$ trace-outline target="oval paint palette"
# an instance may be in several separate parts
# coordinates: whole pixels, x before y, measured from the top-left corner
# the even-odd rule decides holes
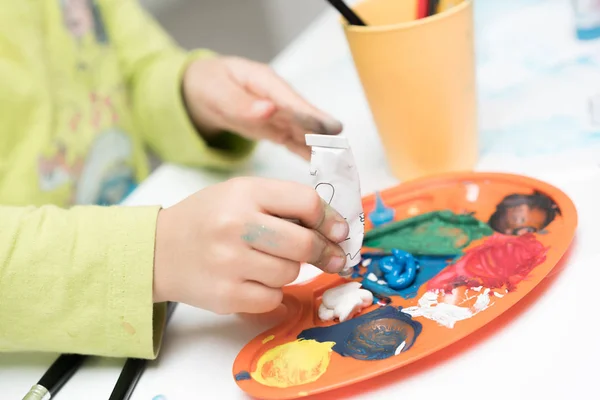
[[[253,397],[264,399],[292,399],[324,392],[371,378],[421,359],[461,339],[487,324],[519,301],[546,277],[557,264],[572,242],[577,224],[577,214],[574,204],[563,192],[543,182],[520,176],[490,173],[460,173],[409,182],[381,193],[383,204],[393,210],[393,221],[374,228],[367,218],[362,261],[349,281],[336,275],[322,274],[309,281],[286,287],[284,301],[287,307],[287,316],[284,322],[260,335],[245,346],[235,360],[233,373],[239,387]],[[358,304],[368,298],[363,308],[350,319],[323,322],[318,315],[325,291],[342,285],[353,285],[338,313],[343,316],[348,304]],[[364,209],[367,216],[374,210],[375,196],[364,198]]]

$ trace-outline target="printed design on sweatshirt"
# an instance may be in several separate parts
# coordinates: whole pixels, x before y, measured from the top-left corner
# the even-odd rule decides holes
[[[68,184],[71,189],[70,204],[90,204],[109,205],[116,204],[123,200],[136,186],[135,172],[133,166],[133,144],[130,136],[117,127],[119,118],[109,98],[91,94],[90,99],[90,114],[85,116],[80,112],[74,112],[68,124],[68,134],[56,140],[54,152],[49,156],[40,156],[38,160],[39,186],[42,191],[54,191]],[[83,147],[82,137],[86,131],[95,133],[92,139]]]
[[[101,16],[99,8],[95,1],[91,0],[59,0],[63,16],[65,27],[76,40],[80,41],[88,34],[93,34],[97,43],[107,43],[107,36],[105,26]]]

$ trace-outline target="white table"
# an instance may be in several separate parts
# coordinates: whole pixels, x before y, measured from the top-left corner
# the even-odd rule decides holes
[[[521,173],[545,180],[563,189],[576,203],[580,216],[577,238],[564,269],[533,295],[525,299],[526,307],[517,307],[498,323],[494,323],[466,339],[476,343],[460,353],[450,348],[435,356],[441,361],[433,366],[426,360],[372,383],[368,393],[356,393],[355,399],[441,399],[483,398],[490,400],[600,398],[597,385],[600,348],[595,326],[600,318],[600,307],[594,293],[600,280],[600,248],[595,241],[600,215],[598,207],[600,196],[600,153],[595,142],[562,151],[552,159],[545,155],[516,156],[489,149],[485,151],[477,169]],[[328,11],[274,61],[273,67],[312,102],[339,117],[346,126],[345,132],[354,146],[364,194],[398,183],[387,170],[373,124],[335,14]],[[192,399],[247,399],[237,387],[231,375],[233,360],[244,345],[255,336],[269,327],[274,321],[244,320],[237,316],[218,316],[180,304],[171,324],[159,360],[148,367],[133,395],[133,400],[149,400],[161,393],[169,400]],[[127,201],[128,205],[157,204],[170,205],[199,189],[223,180],[226,176],[166,165],[159,168]],[[20,355],[0,355],[0,399],[19,399],[44,372],[56,355]],[[63,389],[58,399],[107,399],[120,372],[123,360],[101,360],[95,359],[80,370]],[[265,143],[260,146],[251,164],[241,173],[308,182],[308,170],[305,162],[270,144]],[[482,127],[494,127],[513,117],[492,94],[481,101]],[[556,21],[545,19],[546,23],[560,25],[569,15],[565,10],[567,0],[518,0],[522,7],[541,2],[562,19]],[[484,62],[480,68],[483,74],[482,90],[497,90],[498,82]],[[554,104],[532,105],[531,114],[553,113],[552,108],[574,94],[561,94]],[[516,1],[488,0],[510,12]],[[484,19],[497,12],[489,9],[479,11],[478,18]],[[522,70],[512,79],[536,80]],[[315,270],[304,270],[299,280],[313,275]],[[558,35],[569,36],[565,23]],[[572,43],[561,48],[575,51]],[[570,57],[564,51],[555,57]],[[515,30],[505,21],[503,27]]]

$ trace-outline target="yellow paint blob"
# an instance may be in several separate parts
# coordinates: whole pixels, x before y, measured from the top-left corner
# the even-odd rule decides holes
[[[262,340],[263,345],[264,344],[274,339],[276,337],[273,335],[269,335],[271,336],[268,336]]]
[[[302,391],[297,394],[300,396],[308,396],[308,392]]]
[[[314,340],[298,340],[275,347],[269,350],[262,355],[258,361],[256,370],[250,374],[254,380],[266,386],[273,387],[284,388],[301,385],[315,381],[323,375],[328,367],[334,342],[325,342],[321,343]]]

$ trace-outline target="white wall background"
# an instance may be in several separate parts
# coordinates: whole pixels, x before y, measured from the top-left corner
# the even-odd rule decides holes
[[[140,0],[152,12],[167,31],[185,48],[207,47],[224,54],[233,54],[267,62],[273,58],[311,22],[327,5],[326,0]]]

